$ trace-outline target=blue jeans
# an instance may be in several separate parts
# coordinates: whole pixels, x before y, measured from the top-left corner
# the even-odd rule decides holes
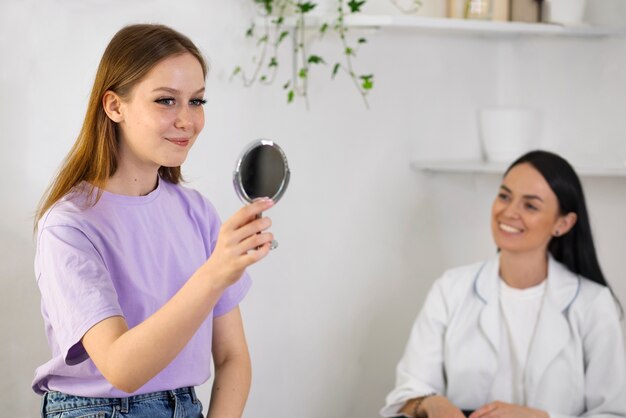
[[[42,399],[42,418],[167,418],[202,418],[202,404],[197,398],[193,386],[170,391],[156,392],[132,396],[125,398],[106,398],[84,397],[70,395],[59,392],[47,392]]]

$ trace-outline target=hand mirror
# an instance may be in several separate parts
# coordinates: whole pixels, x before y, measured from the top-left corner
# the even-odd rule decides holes
[[[290,172],[286,156],[281,148],[271,140],[261,139],[252,142],[243,150],[237,161],[233,177],[233,182],[236,193],[244,203],[250,203],[259,198],[267,197],[276,202],[280,199],[286,190],[290,177]],[[273,240],[271,248],[274,249],[279,245]]]

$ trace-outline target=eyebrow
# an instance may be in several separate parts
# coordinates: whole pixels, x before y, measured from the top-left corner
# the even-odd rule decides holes
[[[179,94],[180,92],[179,90],[167,87],[159,87],[155,89],[154,88],[153,92],[161,91],[165,91],[174,94]],[[194,95],[197,94],[204,93],[205,89],[205,87],[200,88],[202,89],[197,90],[194,94]]]
[[[542,202],[544,202],[544,200],[538,196],[536,195],[530,195],[526,194],[528,195],[523,195],[523,198],[527,199],[538,200]],[[513,194],[512,190],[507,187],[508,186],[502,185],[499,187],[507,192]]]

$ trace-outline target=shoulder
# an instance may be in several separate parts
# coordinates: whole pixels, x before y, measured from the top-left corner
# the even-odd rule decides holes
[[[441,318],[448,318],[463,309],[473,305],[474,301],[478,301],[472,296],[475,294],[474,288],[477,277],[482,274],[486,266],[490,262],[480,262],[453,268],[446,270],[434,283],[431,288],[425,304],[424,308],[434,315],[438,312]]]
[[[587,315],[595,312],[605,314],[616,312],[617,305],[609,288],[592,281],[584,277],[580,277],[580,285],[577,297],[572,306],[572,308],[578,311],[583,315]]]
[[[476,278],[491,261],[482,261],[466,265],[456,267],[446,270],[437,281],[438,285],[444,288],[449,289],[463,287],[471,287],[473,284]]]
[[[480,275],[487,274],[493,261],[483,261],[452,268],[445,271],[434,283],[431,291],[437,293],[452,306],[453,305],[462,304],[469,294],[474,293],[474,289],[477,279]]]
[[[185,213],[194,224],[202,231],[210,231],[212,241],[216,236],[217,231],[221,226],[221,219],[214,205],[203,195],[198,191],[190,187],[179,184],[173,184],[164,181],[162,193],[167,195],[167,205],[174,205],[179,210]]]
[[[212,203],[203,195],[198,191],[190,187],[179,184],[173,184],[163,180],[163,192],[179,201],[190,209],[193,210],[211,214],[216,216],[217,212]]]
[[[83,192],[73,191],[57,201],[46,211],[38,222],[37,227],[39,233],[49,227],[70,227],[82,230],[88,217],[88,213],[91,206],[89,195]]]

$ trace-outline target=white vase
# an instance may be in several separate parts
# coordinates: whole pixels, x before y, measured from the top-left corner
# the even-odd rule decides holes
[[[540,116],[538,111],[529,108],[513,107],[495,107],[482,109],[479,113],[479,122],[480,136],[486,160],[492,162],[511,162],[523,154],[539,146],[540,128]]]
[[[543,3],[543,20],[547,22],[568,25],[579,25],[583,23],[584,19],[586,0],[545,0]]]

